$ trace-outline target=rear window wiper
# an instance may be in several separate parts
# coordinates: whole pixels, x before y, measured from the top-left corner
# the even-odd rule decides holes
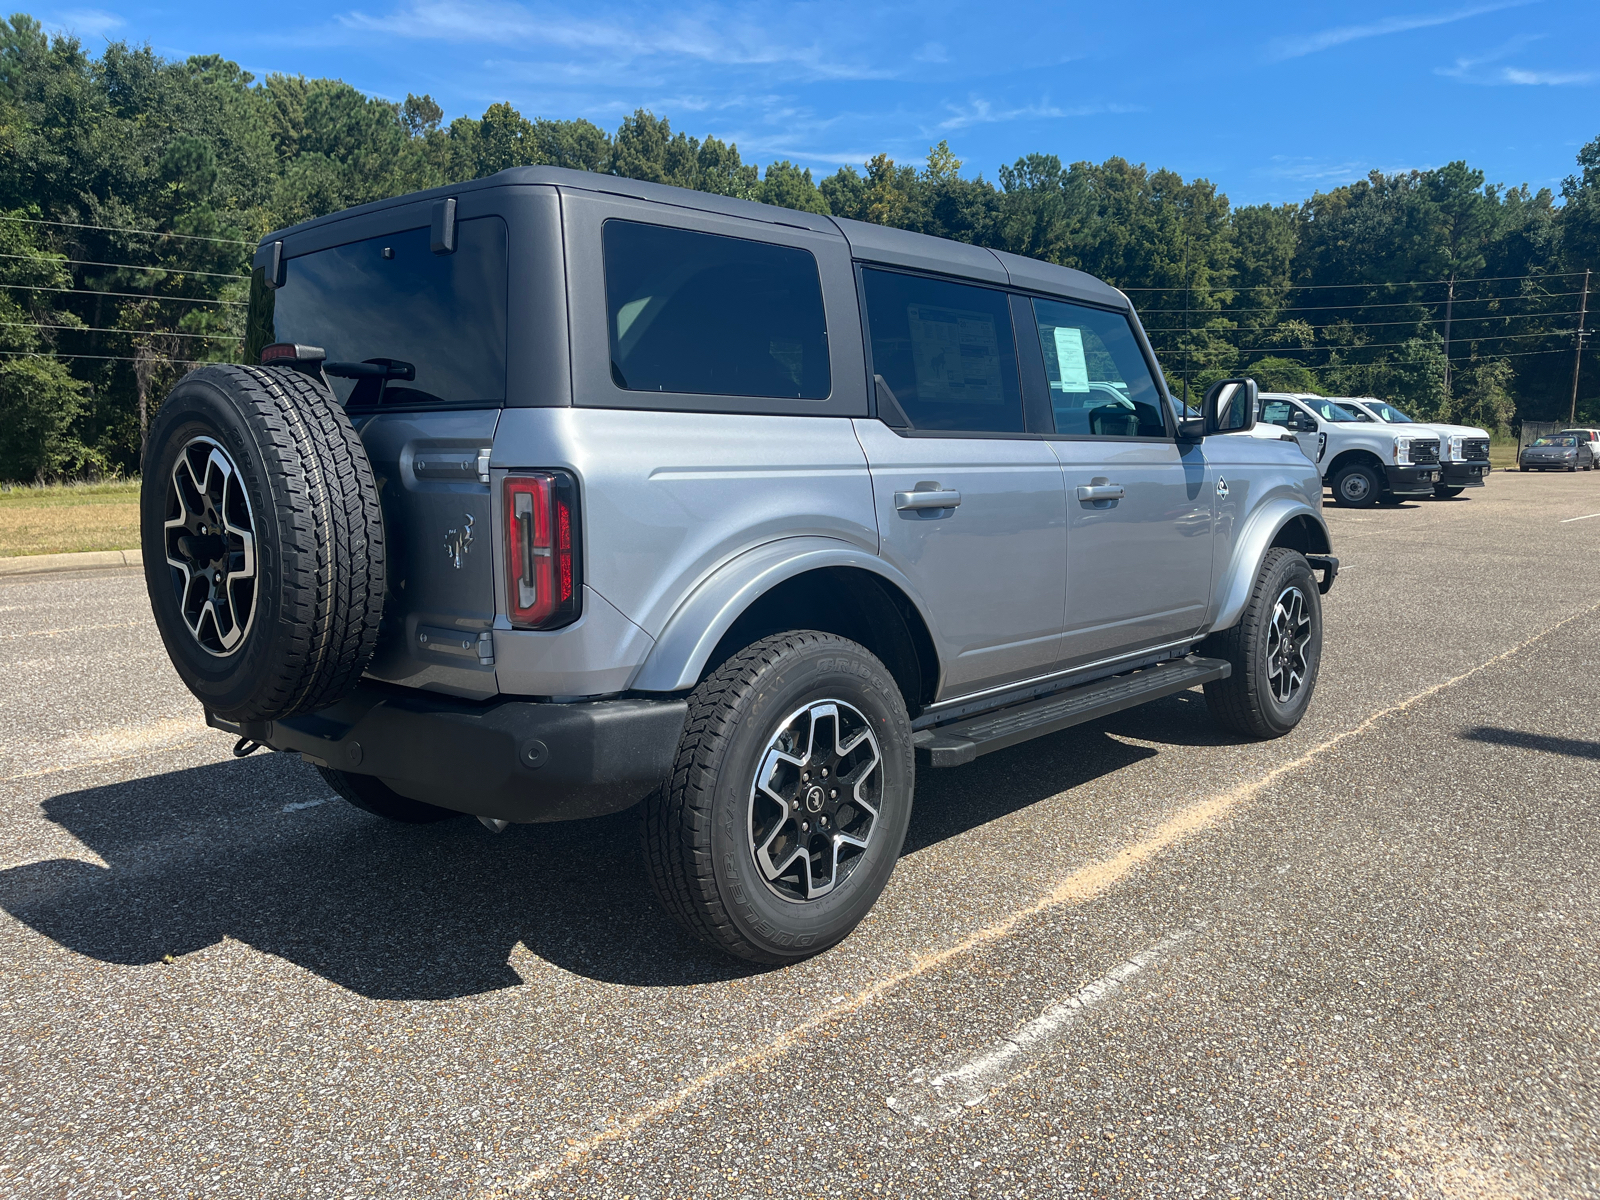
[[[360,379],[374,378],[414,381],[416,377],[415,365],[407,362],[384,358],[375,358],[359,362],[323,362],[323,371],[330,376]]]

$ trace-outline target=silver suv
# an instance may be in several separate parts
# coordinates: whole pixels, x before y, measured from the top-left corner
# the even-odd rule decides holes
[[[1127,297],[1086,274],[956,242],[671,188],[558,169],[519,168],[461,186],[369,205],[268,235],[254,260],[247,366],[200,366],[174,389],[151,430],[142,516],[148,592],[171,659],[216,726],[255,746],[302,754],[353,805],[401,822],[474,814],[491,828],[641,809],[647,865],[663,904],[693,931],[740,957],[783,963],[846,937],[886,885],[908,829],[916,765],[940,768],[1198,685],[1224,727],[1251,738],[1286,734],[1307,710],[1322,653],[1321,596],[1335,576],[1317,471],[1293,444],[1213,435],[1251,428],[1257,391],[1248,379],[1214,385],[1198,418],[1180,416]]]

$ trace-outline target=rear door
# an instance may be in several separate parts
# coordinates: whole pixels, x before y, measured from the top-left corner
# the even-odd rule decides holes
[[[862,269],[862,289],[881,418],[892,402],[911,424],[897,431],[880,420],[859,420],[856,427],[871,470],[882,556],[912,580],[929,609],[944,669],[940,700],[1044,674],[1058,662],[1065,579],[1065,499],[1060,465],[1046,443],[1025,428],[1012,318],[1005,291],[872,267]]]
[[[367,674],[388,681],[479,697],[496,693],[492,628],[495,612],[488,466],[497,422],[506,396],[507,227],[498,215],[473,216],[465,202],[451,252],[435,253],[429,226],[382,234],[288,258],[283,283],[265,302],[252,304],[252,322],[266,341],[290,341],[324,347],[329,382],[360,432],[377,476],[384,515],[388,586],[379,649]]]
[[[1031,303],[1055,431],[1048,443],[1063,465],[1067,516],[1067,566],[1063,650],[1064,666],[1075,667],[1170,643],[1195,632],[1204,620],[1210,595],[1215,490],[1219,483],[1208,469],[1203,443],[1178,445],[1163,397],[1126,314],[1086,305],[1036,297]]]

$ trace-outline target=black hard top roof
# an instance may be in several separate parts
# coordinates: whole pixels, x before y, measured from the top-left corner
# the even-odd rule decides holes
[[[1132,307],[1124,294],[1088,273],[1012,254],[918,233],[840,218],[835,218],[698,191],[603,174],[548,166],[513,167],[480,179],[402,195],[339,211],[266,234],[262,245],[363,215],[380,213],[386,209],[498,187],[540,185],[607,193],[651,202],[844,236],[855,259],[953,275],[1038,291],[1068,294],[1119,308]]]

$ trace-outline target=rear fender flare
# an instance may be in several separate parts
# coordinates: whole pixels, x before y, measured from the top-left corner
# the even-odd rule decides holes
[[[907,579],[877,556],[844,541],[808,536],[782,539],[750,549],[722,565],[695,587],[669,618],[630,686],[634,691],[673,692],[694,688],[712,652],[735,621],[759,598],[784,581],[820,568],[841,567],[857,568],[875,574],[899,589],[915,606],[938,646],[936,627],[924,602]]]
[[[1320,552],[1326,552],[1331,545],[1325,521],[1320,513],[1300,499],[1281,496],[1266,502],[1255,510],[1235,546],[1231,562],[1217,589],[1219,600],[1216,617],[1211,627],[1212,631],[1228,628],[1239,620],[1247,602],[1262,560],[1278,535],[1291,520],[1307,516],[1322,533],[1324,544]]]

